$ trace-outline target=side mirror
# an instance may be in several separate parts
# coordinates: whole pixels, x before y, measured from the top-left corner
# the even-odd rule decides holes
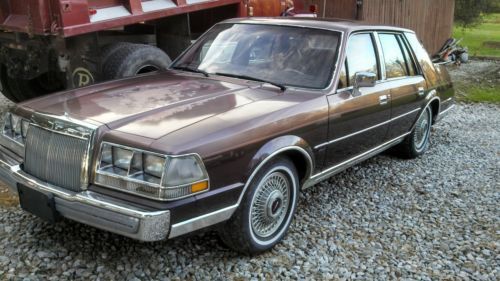
[[[364,87],[374,87],[376,84],[377,79],[377,75],[375,73],[371,72],[356,72],[355,75],[353,89],[354,87],[353,96],[358,96],[362,94],[359,92],[359,88]]]
[[[377,80],[377,76],[375,73],[371,72],[356,72],[355,75],[354,87],[356,88],[365,87],[371,87],[375,86]]]

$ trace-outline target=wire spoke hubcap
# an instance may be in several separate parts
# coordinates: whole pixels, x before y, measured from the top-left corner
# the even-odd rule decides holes
[[[427,108],[425,112],[418,120],[415,128],[415,132],[414,143],[417,150],[421,150],[424,147],[428,137],[430,124],[430,117]]]
[[[258,187],[253,198],[250,212],[251,220],[251,226],[255,234],[261,237],[268,237],[275,233],[279,229],[286,217],[290,202],[290,182],[283,172],[273,172],[264,179]]]

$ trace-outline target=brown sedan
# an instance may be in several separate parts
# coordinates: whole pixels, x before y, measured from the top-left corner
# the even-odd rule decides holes
[[[412,158],[423,154],[428,148],[431,125],[453,106],[453,91],[447,71],[432,64],[413,31],[383,26],[366,26],[351,22],[304,19],[235,19],[218,24],[200,38],[173,63],[169,71],[110,82],[34,99],[21,104],[7,114],[0,140],[0,178],[19,193],[21,208],[53,223],[63,217],[143,241],[154,241],[175,237],[217,224],[223,242],[237,251],[254,253],[270,249],[283,238],[294,216],[300,191],[393,146],[403,157]]]

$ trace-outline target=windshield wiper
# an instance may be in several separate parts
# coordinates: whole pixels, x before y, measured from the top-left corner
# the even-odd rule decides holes
[[[205,71],[200,69],[194,68],[187,66],[174,66],[173,69],[180,70],[188,71],[189,72],[200,73],[204,75],[205,77],[209,77],[209,73]]]
[[[277,87],[281,89],[281,91],[285,91],[286,90],[286,86],[281,84],[266,80],[258,78],[245,75],[242,75],[227,73],[216,72],[215,74],[220,76],[224,76],[242,79],[256,81],[266,83]]]

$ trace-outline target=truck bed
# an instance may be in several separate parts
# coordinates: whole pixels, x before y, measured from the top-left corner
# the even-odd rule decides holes
[[[0,30],[27,33],[31,35],[58,35],[64,37],[68,37],[137,23],[159,19],[165,17],[229,5],[240,5],[241,14],[244,10],[241,0],[0,0]]]

